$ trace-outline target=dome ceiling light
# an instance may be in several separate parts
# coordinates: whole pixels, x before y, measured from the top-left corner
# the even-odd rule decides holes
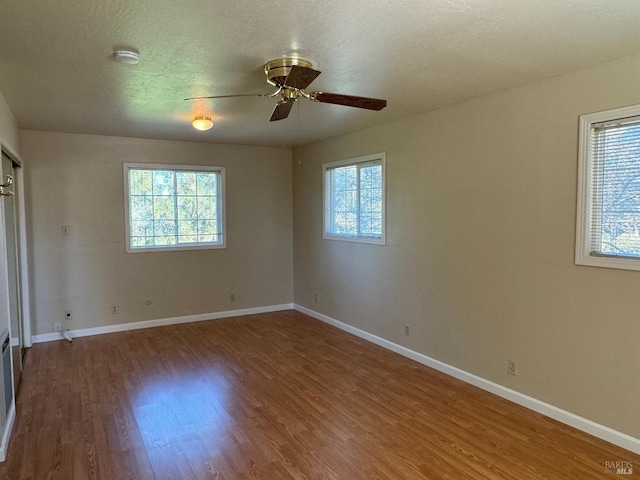
[[[196,116],[193,120],[192,124],[195,129],[202,131],[207,131],[213,127],[213,122],[211,117],[207,116]]]

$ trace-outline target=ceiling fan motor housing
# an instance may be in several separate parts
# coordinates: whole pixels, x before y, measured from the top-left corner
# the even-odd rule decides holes
[[[282,87],[291,69],[291,67],[295,65],[308,68],[313,68],[313,65],[310,61],[299,58],[282,58],[269,61],[264,66],[264,70],[267,77],[267,82],[272,85],[278,87]]]

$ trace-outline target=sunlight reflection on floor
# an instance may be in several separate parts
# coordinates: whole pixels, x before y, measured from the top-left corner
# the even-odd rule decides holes
[[[142,385],[132,403],[136,420],[147,448],[170,446],[173,440],[197,432],[207,434],[224,431],[231,421],[226,409],[228,394],[228,388],[222,375],[210,369],[203,372],[176,373],[156,378]]]

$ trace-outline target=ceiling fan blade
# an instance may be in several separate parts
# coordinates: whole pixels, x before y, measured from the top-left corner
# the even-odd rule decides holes
[[[183,99],[186,101],[192,100],[209,99],[227,98],[240,97],[256,97],[254,96],[263,97],[274,97],[281,91],[279,90],[273,94],[262,93],[244,94],[225,95],[213,96],[207,96],[191,97]]]
[[[302,90],[312,83],[321,72],[310,68],[297,65],[293,65],[290,70],[284,82],[284,86],[296,88]]]
[[[366,109],[379,111],[386,107],[387,101],[383,99],[379,99],[338,94],[321,92],[314,92],[310,94],[310,99],[317,102],[335,104]]]
[[[284,119],[288,117],[291,110],[295,101],[294,99],[283,99],[278,102],[271,116],[270,121],[276,121]]]

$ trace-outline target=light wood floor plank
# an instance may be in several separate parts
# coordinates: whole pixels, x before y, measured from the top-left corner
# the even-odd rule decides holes
[[[71,343],[55,342],[35,345],[28,354],[17,404],[18,412],[6,463],[0,464],[0,479],[31,480],[55,478],[67,480],[171,479],[256,480],[544,480],[640,478],[640,457],[293,311],[289,311],[80,338]],[[634,475],[621,477],[605,472],[605,461],[633,461]]]

